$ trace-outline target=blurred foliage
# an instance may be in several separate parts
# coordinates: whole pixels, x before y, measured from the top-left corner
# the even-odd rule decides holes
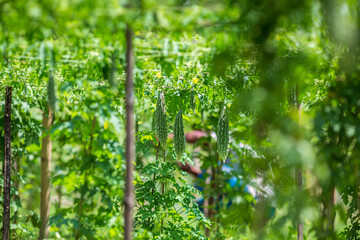
[[[303,221],[305,239],[359,239],[359,185],[359,146],[360,136],[358,108],[360,104],[359,65],[359,2],[355,0],[223,0],[105,1],[83,0],[0,0],[0,135],[3,136],[4,86],[13,86],[12,128],[12,235],[12,239],[37,239],[39,229],[41,122],[48,99],[47,83],[53,75],[55,81],[56,111],[51,133],[53,151],[50,225],[51,239],[72,239],[77,230],[83,239],[122,239],[123,229],[124,148],[125,43],[124,28],[128,23],[134,31],[135,60],[136,164],[136,198],[134,238],[142,239],[296,239],[296,224]],[[200,193],[192,187],[194,181],[176,166],[172,139],[167,142],[165,162],[161,151],[157,158],[157,137],[151,126],[159,90],[165,93],[169,133],[173,131],[176,113],[182,109],[186,133],[198,128],[208,134],[193,145],[187,144],[182,161],[199,159],[202,169],[208,169],[203,179],[212,179],[210,184],[205,180],[200,183],[205,189]],[[216,150],[216,140],[211,136],[216,132],[219,115],[224,103],[229,110],[230,148],[227,164],[232,167],[231,171],[222,173]],[[213,215],[207,220],[192,199],[202,194],[207,199],[213,199]],[[295,169],[303,169],[304,189],[299,191],[295,179]],[[243,183],[232,188],[227,180],[234,177]],[[257,198],[245,190],[245,186],[253,187],[258,193]],[[166,193],[159,187],[166,181]]]

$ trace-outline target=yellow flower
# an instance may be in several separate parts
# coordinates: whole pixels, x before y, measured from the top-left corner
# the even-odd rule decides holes
[[[197,84],[199,81],[200,80],[196,77],[195,76],[192,80],[193,85],[194,84]]]
[[[161,78],[161,74],[159,73],[160,72],[156,73],[156,76],[159,78]]]

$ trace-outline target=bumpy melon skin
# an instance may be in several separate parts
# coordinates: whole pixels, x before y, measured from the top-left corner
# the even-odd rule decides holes
[[[152,119],[151,130],[154,134],[157,130],[157,128],[156,124],[157,126],[156,121],[156,111],[154,111],[152,115]]]
[[[48,84],[47,88],[48,98],[48,102],[50,107],[53,112],[56,112],[57,108],[56,101],[57,101],[56,97],[55,86],[55,82],[54,77],[52,73],[50,73],[49,76]]]
[[[167,122],[166,107],[165,103],[165,99],[164,92],[163,94],[162,92],[158,94],[155,117],[156,121],[156,125],[157,135],[161,146],[164,148],[166,147],[167,135],[168,135]]]
[[[217,128],[217,149],[219,156],[219,158],[223,161],[225,161],[228,154],[229,146],[229,123],[227,111],[226,107],[224,107],[220,115]]]
[[[174,138],[175,152],[178,160],[180,159],[185,150],[185,137],[183,121],[182,112],[180,109],[176,116],[174,126]]]
[[[190,105],[192,110],[195,111],[195,93],[193,89],[192,89],[190,93]]]

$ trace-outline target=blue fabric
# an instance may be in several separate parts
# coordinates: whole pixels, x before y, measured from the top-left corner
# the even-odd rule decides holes
[[[244,182],[241,178],[240,180],[235,176],[234,176],[227,180],[227,182],[231,188],[235,188],[242,189],[242,186],[245,193],[250,193],[248,188],[246,184],[244,187],[243,186],[244,184]],[[223,164],[222,168],[222,172],[229,173],[230,173],[232,169],[229,165],[225,164]],[[197,200],[197,204],[198,204],[202,212],[203,210],[204,199],[200,198]],[[204,174],[205,176],[206,171],[204,170],[198,175],[198,179],[205,181]],[[204,188],[203,187],[196,184],[195,187],[197,189],[201,192],[203,192]],[[227,207],[230,207],[232,203],[231,199],[229,199],[229,203],[228,201]],[[219,201],[220,205],[222,201],[222,198],[220,195]],[[211,176],[210,179],[211,180],[212,180]]]

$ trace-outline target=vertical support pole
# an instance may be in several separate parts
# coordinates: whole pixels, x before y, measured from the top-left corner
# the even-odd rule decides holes
[[[301,192],[303,191],[303,184],[302,169],[301,167],[297,167],[295,171],[296,176],[295,177],[296,182],[298,191]],[[303,240],[303,224],[301,220],[299,219],[298,218],[297,229],[297,240]]]
[[[41,159],[41,192],[40,211],[40,215],[41,225],[39,233],[39,240],[46,239],[49,237],[49,224],[50,202],[50,181],[51,163],[52,147],[52,143],[50,137],[50,133],[48,133],[42,138]],[[53,120],[53,115],[52,111],[50,107],[48,107],[48,117],[44,110],[43,117],[43,126],[45,131],[49,130],[52,124]]]
[[[302,193],[303,191],[303,179],[302,166],[300,166],[295,169],[295,180],[297,185],[297,189],[299,193]],[[295,101],[298,113],[298,126],[300,132],[302,130],[300,130],[301,110],[301,104],[299,100],[299,86],[297,83],[295,86],[295,97],[296,97]],[[297,226],[297,240],[303,240],[303,224],[299,216]]]
[[[6,87],[5,105],[4,128],[4,161],[3,168],[4,184],[4,188],[3,197],[4,195],[3,204],[3,223],[2,236],[2,240],[10,240],[10,199],[11,177],[11,113],[12,91],[12,87]]]
[[[126,31],[126,84],[125,88],[126,92],[126,165],[125,196],[124,200],[125,210],[124,217],[125,221],[124,240],[131,240],[132,238],[133,219],[134,197],[133,174],[133,166],[135,149],[134,142],[134,105],[133,66],[133,53],[132,38],[133,36],[131,28],[127,24]]]

